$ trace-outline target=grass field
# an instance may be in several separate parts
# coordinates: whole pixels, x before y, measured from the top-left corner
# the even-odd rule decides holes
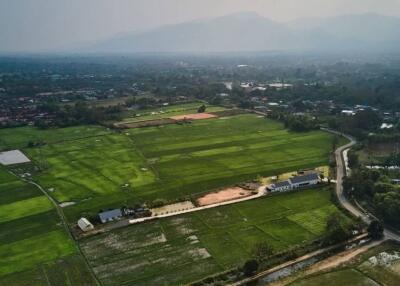
[[[80,138],[97,136],[109,133],[108,129],[98,126],[80,126],[78,127],[60,128],[43,130],[32,127],[26,127],[12,128],[0,129],[0,151],[15,149],[26,148],[29,142],[37,143],[41,142],[50,143],[54,143],[61,142],[65,140],[72,140]]]
[[[73,201],[77,203],[64,210],[72,223],[82,215],[94,215],[101,209],[146,201],[150,202],[159,198],[171,200],[256,178],[259,175],[273,175],[300,169],[326,165],[332,144],[332,135],[319,131],[304,133],[293,133],[284,129],[282,124],[251,114],[244,114],[228,117],[196,121],[190,124],[130,129],[117,133],[96,127],[77,127],[76,133],[73,128],[52,130],[52,138],[46,132],[48,145],[34,148],[25,148],[24,152],[44,171],[35,174],[35,179],[47,189],[54,190],[50,194],[60,202]],[[16,136],[20,145],[25,144]],[[37,139],[42,135],[35,134]]]
[[[76,279],[82,275],[88,275],[88,271],[81,256],[77,254],[77,249],[61,224],[58,215],[48,199],[35,187],[23,182],[0,168],[0,275],[0,285],[57,285],[68,284],[69,277]],[[80,262],[84,266],[74,270],[75,274],[64,279],[60,277],[57,282],[52,279],[46,280],[47,269],[52,269],[54,265],[62,264],[71,259]],[[82,278],[82,281],[90,281],[85,285],[94,285],[90,274],[88,278]],[[62,273],[67,273],[70,266],[65,267],[57,266]]]
[[[151,120],[167,118],[174,116],[195,113],[197,113],[198,108],[204,104],[201,102],[194,102],[190,103],[173,105],[150,109],[141,110],[137,110],[136,113],[137,115],[133,117],[126,116],[123,120],[123,122],[137,122]],[[207,104],[206,112],[213,112],[225,110],[226,109],[222,107],[209,105]],[[141,116],[136,116],[139,115]]]
[[[319,237],[325,232],[325,228],[321,228],[321,224],[325,224],[330,213],[339,212],[330,201],[330,192],[326,189],[319,188],[295,193],[289,193],[183,215],[128,227],[109,233],[86,239],[81,242],[81,246],[95,272],[104,285],[180,285],[240,265],[249,257],[254,246],[258,242],[267,242],[276,250],[281,250],[297,244],[304,244]],[[303,217],[311,217],[316,213],[320,214],[317,220],[305,223]]]
[[[347,265],[333,270],[333,271],[314,274],[308,277],[301,278],[290,284],[292,286],[303,286],[308,285],[312,286],[325,285],[329,286],[338,285],[349,285],[364,286],[371,285],[373,286],[378,285],[395,286],[399,285],[400,277],[400,245],[389,242],[386,242],[358,256]],[[374,263],[374,258],[377,258],[377,264]]]

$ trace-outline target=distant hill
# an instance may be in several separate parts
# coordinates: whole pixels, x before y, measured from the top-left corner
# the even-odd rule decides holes
[[[142,52],[232,52],[255,51],[357,51],[398,51],[400,47],[400,18],[391,17],[375,14],[347,15],[330,18],[315,18],[301,19],[286,23],[278,23],[254,13],[246,13],[234,14],[222,17],[167,26],[144,32],[128,34],[101,42],[91,46],[84,50],[90,52],[123,53]]]

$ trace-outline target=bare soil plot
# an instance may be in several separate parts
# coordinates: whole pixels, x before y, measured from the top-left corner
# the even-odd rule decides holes
[[[14,150],[10,151],[0,152],[0,164],[5,165],[10,165],[17,164],[26,163],[30,162],[30,159],[26,156],[19,150]]]
[[[207,113],[196,113],[194,114],[190,114],[174,116],[173,116],[169,118],[177,121],[186,120],[197,120],[213,118],[217,117],[218,116],[213,114]]]
[[[246,190],[242,188],[238,187],[232,187],[216,192],[207,194],[197,200],[198,205],[201,206],[210,205],[232,200],[245,197],[252,195],[252,191]]]
[[[195,207],[192,202],[188,201],[183,201],[185,202],[181,202],[173,204],[167,205],[157,208],[155,208],[151,209],[153,216],[161,215],[169,213],[172,213],[184,210],[191,209]]]

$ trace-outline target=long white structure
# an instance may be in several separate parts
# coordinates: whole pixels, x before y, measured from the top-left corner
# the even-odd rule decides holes
[[[0,164],[5,165],[10,165],[17,164],[26,163],[30,162],[30,159],[23,153],[19,150],[12,150],[10,151],[0,152]]]
[[[288,191],[302,187],[319,184],[320,179],[318,173],[314,172],[307,174],[290,178],[290,179],[272,184],[267,187],[267,190],[273,192],[283,192]]]

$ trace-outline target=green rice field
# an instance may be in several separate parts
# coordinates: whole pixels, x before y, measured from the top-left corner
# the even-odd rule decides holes
[[[23,182],[0,167],[0,285],[65,285],[70,281],[85,281],[86,285],[95,285],[82,257],[77,252],[77,248],[67,234],[52,204],[36,187]],[[57,278],[50,275],[55,269],[64,275]],[[81,267],[69,265],[69,260],[79,262]]]
[[[305,133],[294,133],[284,129],[283,124],[252,114],[243,114],[234,116],[194,121],[189,124],[129,129],[117,132],[94,126],[86,126],[42,131],[31,128],[17,129],[15,137],[4,140],[3,145],[27,146],[22,139],[27,133],[27,138],[43,139],[48,144],[23,150],[41,170],[33,177],[59,202],[75,202],[76,204],[65,208],[65,213],[73,223],[82,215],[94,215],[101,209],[142,202],[151,202],[157,199],[174,200],[245,181],[254,179],[259,175],[274,175],[295,170],[326,165],[332,145],[332,135],[321,131],[316,131]]]
[[[259,242],[266,242],[277,251],[300,244],[304,245],[319,237],[325,233],[325,225],[329,215],[339,211],[330,201],[330,191],[326,188],[320,188],[292,193],[283,194],[212,209],[205,210],[128,227],[80,241],[81,246],[93,269],[103,285],[182,285],[231,268],[242,265],[250,256],[254,245]],[[318,215],[318,219],[314,219],[314,215]]]

